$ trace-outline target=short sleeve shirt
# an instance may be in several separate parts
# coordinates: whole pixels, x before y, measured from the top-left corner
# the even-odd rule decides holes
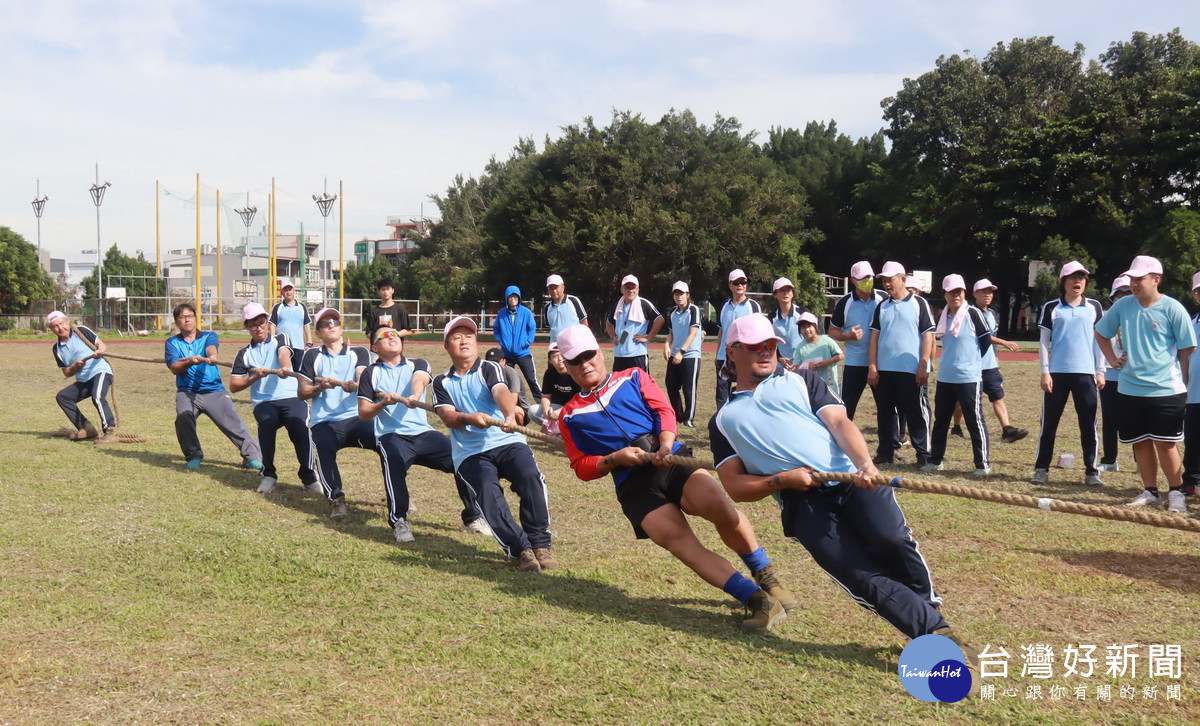
[[[991,331],[984,319],[982,311],[974,307],[967,307],[967,314],[956,336],[948,330],[941,338],[942,352],[938,370],[938,382],[953,383],[976,383],[982,380],[983,360],[982,351],[985,347],[990,350]]]
[[[559,333],[566,328],[579,323],[587,317],[586,312],[579,298],[572,295],[565,295],[562,303],[556,304],[552,302],[547,304],[544,309],[544,316],[550,332],[550,342],[555,341]]]
[[[889,297],[876,307],[870,327],[871,331],[878,331],[877,356],[877,368],[881,371],[916,373],[919,365],[923,335],[935,329],[928,301],[918,295],[910,293],[907,298],[896,300]]]
[[[646,335],[654,321],[662,315],[647,298],[638,297],[632,305],[640,305],[644,322],[634,322],[629,319],[633,306],[621,303],[619,314],[615,303],[613,311],[609,318],[613,325],[618,341],[614,348],[614,357],[633,357],[647,355],[649,350],[646,344],[634,341],[635,335]]]
[[[82,336],[94,345],[100,340],[95,332],[85,326],[80,325],[76,327],[80,334],[70,333],[66,341],[56,341],[52,347],[52,352],[56,365],[61,368],[69,367],[84,357],[92,354],[93,350],[78,336]],[[101,358],[93,358],[84,364],[75,375],[75,379],[80,382],[85,382],[102,373],[113,375],[112,369],[109,363]]]
[[[501,420],[505,417],[492,394],[497,385],[507,387],[500,364],[479,359],[465,375],[459,375],[455,369],[451,368],[435,377],[433,383],[435,408],[450,407],[465,414],[482,413]],[[456,468],[466,459],[498,447],[525,442],[525,437],[518,433],[506,433],[501,428],[493,426],[481,429],[469,425],[464,427],[450,429],[452,455]]]
[[[364,347],[344,345],[339,353],[333,355],[323,346],[306,350],[297,373],[311,383],[317,378],[328,378],[340,381],[357,381],[357,368],[367,366],[370,360],[367,351]],[[312,399],[309,422],[311,426],[321,423],[349,419],[358,415],[356,394],[348,392],[339,387],[323,390]]]
[[[794,304],[789,316],[783,316],[778,308],[771,314],[771,319],[776,335],[783,339],[783,343],[779,344],[778,357],[796,362],[796,350],[804,344],[804,339],[799,330],[799,316],[803,312]]]
[[[761,314],[761,307],[757,301],[749,297],[742,302],[735,304],[731,299],[727,300],[722,307],[719,315],[721,331],[718,343],[717,360],[722,361],[726,359],[725,346],[726,332],[735,320],[753,314]]]
[[[1116,302],[1096,326],[1096,331],[1110,339],[1120,331],[1127,359],[1126,364],[1120,369],[1119,388],[1121,394],[1142,397],[1161,397],[1184,393],[1186,389],[1179,367],[1175,365],[1176,351],[1195,347],[1197,343],[1196,335],[1183,305],[1171,297],[1164,296],[1151,305],[1143,307],[1134,295],[1130,295]]]
[[[1071,306],[1061,297],[1044,304],[1039,319],[1039,327],[1050,333],[1049,373],[1095,374],[1103,365],[1093,332],[1097,323],[1106,314],[1098,301],[1084,297],[1079,305]]]
[[[871,294],[865,301],[853,291],[845,295],[837,301],[832,312],[829,324],[846,334],[857,325],[864,333],[861,339],[844,341],[844,366],[867,367],[869,363],[870,328],[878,304],[889,296],[881,291],[873,290]]]
[[[402,396],[409,396],[412,392],[414,378],[424,378],[426,384],[431,383],[430,365],[426,360],[403,357],[396,365],[390,365],[381,360],[377,361],[365,370],[359,380],[358,399],[374,403],[381,393],[392,393]],[[404,436],[416,436],[433,430],[428,421],[427,412],[420,408],[409,408],[401,403],[394,403],[384,407],[374,418],[374,430],[377,438],[389,434],[398,434]],[[426,401],[426,390],[422,389],[420,400]]]
[[[184,373],[176,375],[176,384],[178,392],[207,393],[225,390],[218,367],[203,362],[189,367]],[[208,346],[219,348],[219,340],[213,331],[197,331],[193,341],[186,341],[181,334],[173,336],[165,341],[164,359],[168,366],[184,358],[195,356],[205,356]]]
[[[802,341],[796,349],[792,360],[793,364],[798,364],[803,361],[817,359],[829,359],[842,353],[841,349],[836,342],[826,335],[820,335],[813,343]],[[838,388],[838,365],[832,365],[815,371],[835,392]]]
[[[979,310],[987,327],[989,338],[982,360],[982,370],[991,370],[999,367],[998,358],[995,349],[995,345],[991,342],[990,337],[995,335],[998,331],[998,323],[994,311],[989,308],[988,310]]]
[[[701,327],[701,315],[699,307],[691,303],[684,310],[680,310],[677,306],[673,306],[670,313],[671,337],[671,354],[682,352],[684,358],[700,358],[703,334]],[[682,348],[693,328],[698,330],[691,343],[686,349]]]
[[[287,345],[300,348],[305,346],[304,327],[311,324],[311,317],[306,306],[298,302],[291,306],[281,301],[273,306],[270,314],[269,321],[276,326],[277,333],[281,333],[287,336]]]
[[[238,376],[251,376],[250,368],[259,368],[276,369],[280,368],[279,349],[288,347],[288,340],[282,333],[257,344],[253,343],[239,350],[234,360],[231,375]],[[298,385],[295,378],[268,375],[250,385],[251,403],[255,405],[268,401],[296,398],[298,394]]]

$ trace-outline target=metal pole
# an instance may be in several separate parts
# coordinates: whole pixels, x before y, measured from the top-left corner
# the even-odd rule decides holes
[[[217,188],[216,193],[216,278],[216,294],[214,297],[216,305],[216,322],[223,325],[222,309],[222,305],[221,301],[223,292],[222,281],[222,258],[221,239],[220,216],[220,192]]]
[[[197,308],[197,327],[202,329],[203,313],[201,269],[202,256],[201,243],[201,197],[200,174],[196,173],[196,186],[195,205],[196,209],[195,220],[196,235],[195,288],[195,297]]]
[[[339,309],[344,298],[344,263],[343,256],[344,218],[343,214],[344,204],[344,199],[343,182],[339,180],[339,192],[338,196],[339,212],[339,274],[338,299]]]
[[[95,182],[89,190],[96,208],[97,230],[97,305],[98,327],[103,327],[103,317],[102,302],[104,298],[103,281],[103,267],[100,222],[100,208],[107,188],[112,185],[107,180],[104,185],[99,184],[98,169],[98,162],[95,167]]]
[[[155,222],[156,244],[156,276],[162,277],[161,250],[161,232],[160,209],[160,197],[159,180],[155,180]]]
[[[40,239],[40,222],[46,201],[48,200],[48,196],[44,197],[40,195],[40,178],[37,182],[35,199],[31,202],[37,221],[38,258],[40,263],[41,240]]]

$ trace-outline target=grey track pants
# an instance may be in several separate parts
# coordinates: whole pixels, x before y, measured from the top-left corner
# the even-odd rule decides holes
[[[175,429],[182,452],[186,460],[202,459],[204,455],[197,433],[196,422],[201,413],[207,415],[229,440],[238,446],[244,463],[257,459],[261,460],[261,452],[254,437],[236,411],[230,394],[226,391],[203,393],[179,391],[176,395],[176,412]]]

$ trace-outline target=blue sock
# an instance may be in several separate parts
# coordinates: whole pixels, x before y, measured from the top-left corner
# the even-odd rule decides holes
[[[753,581],[739,573],[735,572],[727,581],[722,588],[724,592],[728,593],[744,604],[746,604],[751,596],[761,588]]]
[[[740,556],[743,561],[752,572],[756,572],[770,565],[770,559],[763,548],[760,547],[754,551]]]

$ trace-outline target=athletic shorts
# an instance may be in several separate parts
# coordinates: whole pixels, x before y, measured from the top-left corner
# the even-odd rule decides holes
[[[684,485],[696,468],[674,465],[664,468],[646,464],[631,472],[623,482],[616,494],[624,514],[632,525],[637,539],[645,539],[649,537],[639,524],[651,512],[667,504],[680,506],[683,494]],[[690,448],[683,446],[675,454],[682,456],[692,456]]]
[[[1003,399],[1005,396],[1003,385],[1003,377],[999,368],[995,368],[982,370],[982,390],[987,396],[989,401],[992,402]]]
[[[1180,394],[1158,397],[1143,397],[1127,395],[1118,391],[1116,407],[1119,439],[1122,444],[1132,444],[1148,440],[1170,442],[1182,441],[1186,394]]]

